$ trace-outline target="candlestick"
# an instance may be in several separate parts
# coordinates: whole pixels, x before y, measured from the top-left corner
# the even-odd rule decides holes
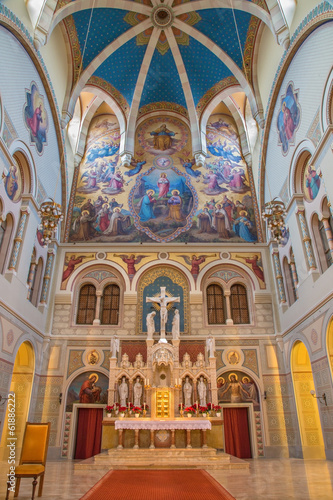
[[[146,407],[146,403],[144,401],[144,411]]]
[[[198,401],[196,401],[196,407],[198,411]]]

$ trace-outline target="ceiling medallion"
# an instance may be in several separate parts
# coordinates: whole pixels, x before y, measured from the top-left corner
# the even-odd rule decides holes
[[[153,23],[156,27],[163,28],[165,28],[171,25],[173,21],[174,17],[173,11],[172,10],[169,6],[163,5],[157,5],[153,10],[151,15],[151,19]]]

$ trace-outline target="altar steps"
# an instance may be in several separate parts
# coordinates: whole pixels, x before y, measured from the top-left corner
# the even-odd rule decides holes
[[[121,449],[123,450],[112,449],[95,456],[90,459],[85,460],[74,465],[75,470],[83,470],[100,469],[104,470],[119,469],[220,469],[245,469],[249,468],[249,463],[245,461],[222,452],[218,452],[215,448],[180,448],[172,449],[168,448],[142,449]]]

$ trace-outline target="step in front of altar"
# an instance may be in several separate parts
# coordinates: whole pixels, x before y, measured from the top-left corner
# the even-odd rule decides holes
[[[92,458],[78,463],[74,465],[75,470],[92,469],[103,469],[107,470],[112,469],[168,469],[178,468],[189,469],[229,469],[240,468],[244,469],[249,467],[249,463],[225,453],[219,452],[213,448],[209,447],[205,448],[147,449],[111,449]]]

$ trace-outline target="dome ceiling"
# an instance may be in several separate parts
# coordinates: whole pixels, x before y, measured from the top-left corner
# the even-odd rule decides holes
[[[259,124],[263,126],[263,113],[254,72],[254,49],[260,27],[267,25],[279,43],[288,44],[289,33],[277,0],[209,0],[63,0],[58,2],[52,17],[46,15],[46,8],[51,6],[51,0],[46,0],[45,6],[35,30],[35,44],[45,43],[55,27],[60,23],[64,24],[68,36],[73,63],[63,115],[64,127],[73,115],[75,104],[82,90],[95,86],[107,91],[122,111],[129,129],[141,114],[154,108],[154,103],[166,103],[165,108],[178,110],[190,120],[192,136],[200,136],[199,127],[200,116],[209,103],[224,90],[228,89],[232,92],[243,91],[247,96],[253,115]],[[202,150],[199,139],[193,150]]]

